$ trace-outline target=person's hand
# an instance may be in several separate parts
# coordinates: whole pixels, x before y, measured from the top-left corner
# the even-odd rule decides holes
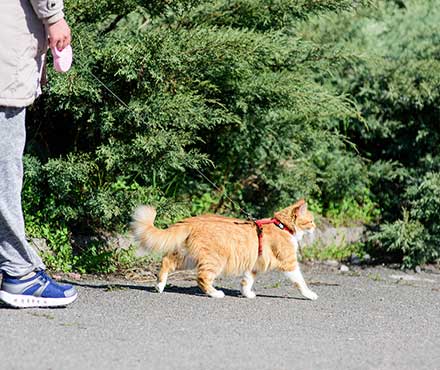
[[[71,32],[67,22],[63,19],[47,26],[49,41],[49,47],[55,47],[60,51],[62,50],[71,43]]]

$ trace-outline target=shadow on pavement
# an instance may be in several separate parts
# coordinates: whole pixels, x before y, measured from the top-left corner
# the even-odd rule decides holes
[[[184,287],[171,285],[167,285],[164,291],[164,293],[173,293],[200,296],[210,298],[205,294],[196,286],[188,287]],[[218,286],[215,288],[222,290],[225,294],[227,296],[238,297],[241,295],[239,291],[230,289],[224,288]]]
[[[95,289],[100,289],[108,291],[112,291],[121,290],[131,289],[145,291],[151,293],[158,294],[155,286],[147,286],[127,284],[110,283],[96,284],[86,283],[73,281],[63,280],[61,282],[70,284],[76,286]],[[167,285],[164,291],[164,294],[169,293],[183,294],[195,296],[204,296],[208,297],[196,286],[186,287],[171,285]],[[232,296],[236,297],[240,296],[240,292],[236,290],[229,289],[225,289],[221,288],[227,296]]]
[[[283,295],[279,296],[275,295],[259,294],[257,292],[257,300],[260,296],[260,298],[264,298],[281,299],[287,299],[304,301],[308,301],[308,299],[301,297],[289,296]]]
[[[0,302],[0,309],[5,309],[18,310],[21,308],[14,307],[7,304],[1,301]]]
[[[149,293],[158,294],[155,286],[111,283],[96,284],[68,281],[66,280],[61,282],[81,287],[96,289],[101,289],[110,292],[120,290],[132,289],[144,291]],[[162,295],[169,293],[205,297],[210,298],[200,290],[198,286],[193,286],[189,287],[172,285],[167,285]],[[298,300],[302,301],[308,299],[301,297],[290,296],[284,295],[274,295],[257,293],[257,298],[286,299]],[[224,288],[217,286],[217,288],[223,291],[227,297],[241,297],[243,298],[239,290]]]
[[[66,280],[59,280],[59,282],[75,286],[96,289],[100,289],[108,291],[112,291],[129,289],[145,291],[150,292],[156,292],[155,287],[139,285],[126,284],[114,283],[109,283],[95,284],[91,283],[74,281]]]

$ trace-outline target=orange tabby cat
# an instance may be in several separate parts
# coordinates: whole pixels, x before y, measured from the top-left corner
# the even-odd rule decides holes
[[[197,268],[197,281],[200,288],[211,297],[222,298],[225,294],[213,286],[214,279],[221,274],[232,275],[243,275],[240,290],[244,297],[255,298],[256,294],[251,290],[257,273],[275,269],[283,272],[297,286],[304,297],[313,300],[317,299],[317,295],[308,288],[301,273],[297,259],[298,242],[305,232],[313,232],[315,228],[313,216],[308,210],[305,200],[301,200],[291,206],[275,213],[275,220],[282,225],[271,223],[258,226],[253,222],[213,215],[204,215],[185,219],[164,230],[154,227],[156,212],[152,207],[142,206],[137,209],[133,217],[132,228],[135,238],[143,248],[166,253],[159,273],[157,289],[163,293],[169,273],[178,270]]]

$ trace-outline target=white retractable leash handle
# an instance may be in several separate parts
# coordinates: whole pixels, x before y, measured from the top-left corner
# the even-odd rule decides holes
[[[58,72],[67,72],[70,68],[72,63],[73,55],[72,47],[69,45],[64,48],[64,49],[60,51],[56,47],[52,47],[51,50],[53,57],[54,65],[54,69]]]

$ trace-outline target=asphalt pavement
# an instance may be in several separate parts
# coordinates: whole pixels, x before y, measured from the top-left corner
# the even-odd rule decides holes
[[[79,300],[65,309],[12,309],[0,306],[0,369],[241,369],[440,369],[440,272],[436,271],[414,274],[381,267],[351,270],[347,273],[318,265],[302,267],[305,277],[310,286],[320,297],[315,301],[303,300],[297,290],[277,272],[258,276],[255,286],[258,298],[252,300],[241,297],[238,290],[239,278],[223,278],[215,284],[227,293],[224,299],[209,298],[201,294],[191,275],[176,274],[169,279],[169,285],[161,295],[155,292],[153,282],[136,282],[124,280],[102,280],[94,279],[73,281],[79,292]]]

